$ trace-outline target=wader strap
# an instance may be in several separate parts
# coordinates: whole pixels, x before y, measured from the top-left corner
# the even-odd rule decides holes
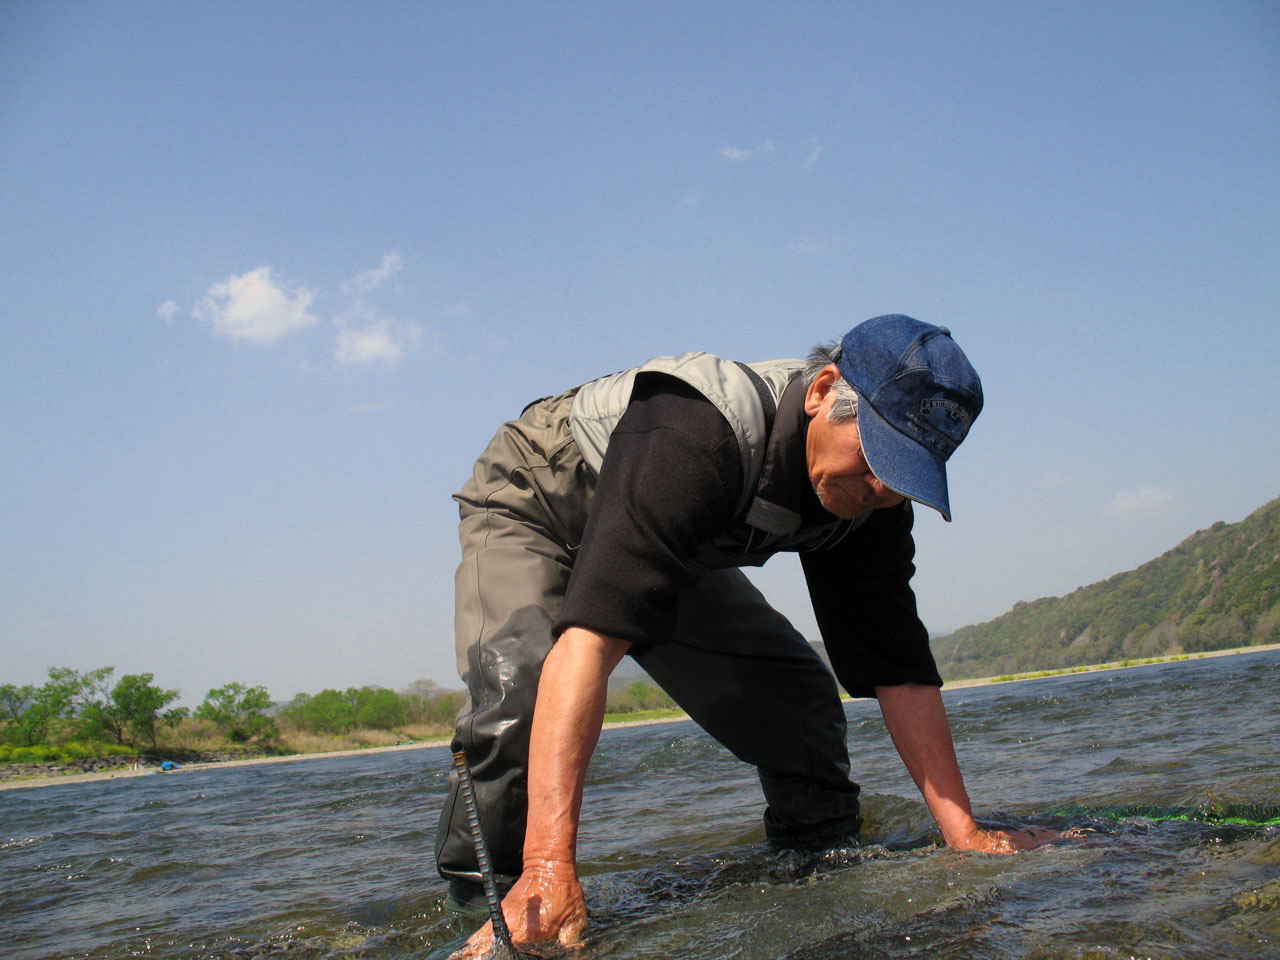
[[[735,364],[745,373],[757,391],[763,408],[765,423],[765,444],[766,448],[776,419],[777,405],[771,389],[764,379],[746,364],[739,361]]]
[[[800,515],[789,509],[768,501],[757,495],[753,497],[744,519],[747,524],[774,537],[790,535],[798,529],[801,523]],[[769,449],[777,412],[777,404],[770,386],[764,379],[746,364],[738,362],[737,366],[747,375],[758,393],[762,405],[765,422],[764,449]]]

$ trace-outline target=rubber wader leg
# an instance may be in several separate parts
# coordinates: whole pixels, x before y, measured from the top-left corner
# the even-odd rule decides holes
[[[527,764],[530,730],[542,665],[553,643],[551,629],[561,608],[573,560],[566,546],[585,522],[590,490],[584,493],[584,467],[563,423],[569,396],[532,404],[518,421],[504,425],[476,464],[474,475],[459,495],[462,557],[456,576],[455,630],[458,665],[469,695],[457,718],[453,749],[466,751],[481,823],[499,887],[506,890],[521,874],[527,810]],[[458,895],[479,892],[480,876],[455,773],[450,776],[450,790],[440,817],[435,850],[438,870]]]
[[[742,760],[756,766],[766,802],[765,823],[769,836],[784,837],[832,828],[853,834],[860,826],[858,786],[850,780],[845,717],[834,677],[815,651],[781,614],[773,609],[739,569],[711,571],[681,593],[674,640],[635,657],[641,665],[702,728]]]

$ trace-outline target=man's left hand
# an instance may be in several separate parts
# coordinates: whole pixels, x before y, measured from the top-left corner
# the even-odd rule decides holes
[[[979,828],[963,839],[948,843],[949,847],[989,853],[1008,854],[1031,849],[1063,839],[1063,834],[1058,831],[1046,828],[1031,827],[1023,830],[987,830]]]

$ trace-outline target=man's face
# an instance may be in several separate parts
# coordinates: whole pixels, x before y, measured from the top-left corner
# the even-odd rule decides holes
[[[873,473],[864,456],[856,418],[834,423],[827,419],[827,415],[836,397],[831,387],[840,375],[836,365],[830,365],[821,372],[806,394],[805,409],[810,417],[806,438],[807,465],[810,481],[822,505],[828,512],[845,519],[850,519],[868,510],[897,506],[906,498],[889,489]]]

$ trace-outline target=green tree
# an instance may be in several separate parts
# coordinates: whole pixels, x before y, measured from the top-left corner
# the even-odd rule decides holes
[[[20,686],[9,683],[0,685],[0,719],[9,724],[17,722],[26,708],[33,700],[36,690],[34,685],[28,684]]]
[[[429,722],[440,723],[449,726],[453,725],[460,710],[468,698],[467,692],[458,690],[445,692],[434,697],[428,702],[427,718]]]
[[[624,690],[616,690],[608,692],[606,710],[612,713],[624,713],[658,709],[669,709],[675,706],[674,702],[663,690],[637,678]]]
[[[304,713],[306,705],[312,698],[311,694],[304,692],[298,692],[293,699],[279,709],[278,714],[281,719],[289,724],[301,728],[305,728]]]
[[[72,692],[72,712],[77,721],[77,735],[86,740],[92,740],[110,737],[123,744],[123,726],[116,730],[110,702],[111,679],[114,672],[114,666],[107,666],[83,673],[67,668],[57,668],[58,680],[66,685]]]
[[[408,721],[418,723],[452,725],[460,708],[467,698],[466,692],[459,690],[447,690],[431,678],[421,678],[408,685],[400,694],[408,706]]]
[[[136,749],[141,738],[145,736],[152,746],[156,746],[157,726],[161,720],[160,711],[179,696],[179,691],[161,689],[153,684],[154,674],[145,673],[138,675],[124,675],[111,690],[107,702],[99,708],[101,725],[121,744],[127,743]]]
[[[48,672],[50,679],[44,688],[51,701],[65,704],[64,714],[76,718],[79,736],[90,740],[112,733],[109,723],[111,679],[115,666],[107,666],[82,673],[69,667],[50,668]]]
[[[0,696],[7,720],[4,731],[4,740],[19,746],[33,746],[46,742],[52,725],[55,721],[70,715],[75,708],[76,698],[82,686],[79,674],[67,668],[49,668],[49,680],[38,688],[33,685],[5,685]]]
[[[388,730],[402,726],[406,722],[409,712],[409,705],[399,694],[387,689],[374,689],[366,687],[362,693],[369,691],[362,696],[356,712],[356,719],[359,726]]]
[[[3,737],[5,741],[20,746],[33,746],[43,741],[49,724],[58,713],[41,706],[38,700],[40,689],[31,684],[20,685],[4,684],[0,689],[0,706],[5,722]]]
[[[636,680],[627,688],[627,692],[637,705],[638,710],[648,710],[673,707],[674,703],[664,690],[640,680]]]
[[[244,743],[255,738],[269,739],[279,735],[275,720],[265,713],[273,706],[265,686],[248,687],[235,681],[221,688],[210,689],[204,701],[194,711],[195,717],[213,722],[230,741]]]
[[[302,728],[315,733],[342,734],[351,731],[356,725],[356,708],[351,697],[332,689],[325,689],[313,696],[302,694],[298,695],[286,710],[287,719]]]

